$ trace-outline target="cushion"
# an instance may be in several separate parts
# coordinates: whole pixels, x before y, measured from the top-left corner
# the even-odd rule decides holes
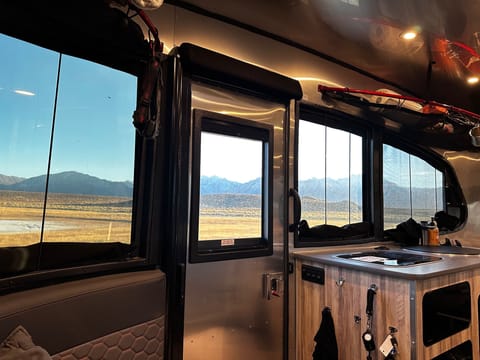
[[[21,326],[17,326],[0,345],[0,359],[5,360],[51,360],[51,358],[47,351],[40,347],[35,345],[30,335],[25,328]]]

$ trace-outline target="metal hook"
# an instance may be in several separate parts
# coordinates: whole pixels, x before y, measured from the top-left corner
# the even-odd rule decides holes
[[[345,281],[345,279],[343,278],[338,278],[340,279],[336,280],[336,284],[338,287],[342,287],[344,285]]]

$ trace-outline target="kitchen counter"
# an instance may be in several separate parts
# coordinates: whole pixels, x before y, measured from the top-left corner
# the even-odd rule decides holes
[[[465,255],[418,251],[414,249],[401,248],[395,243],[376,243],[308,249],[297,249],[291,253],[295,264],[295,296],[296,358],[300,360],[310,360],[315,346],[314,338],[322,321],[322,309],[330,308],[338,344],[349,344],[339,347],[339,359],[354,360],[366,357],[362,336],[367,327],[366,307],[368,290],[375,286],[374,315],[370,326],[377,346],[374,355],[377,360],[385,357],[377,352],[380,346],[385,340],[391,326],[398,331],[395,335],[398,342],[397,360],[424,360],[453,358],[459,351],[465,358],[480,360],[479,332],[480,276],[480,255]],[[412,264],[401,256],[415,254],[414,261],[428,261]],[[397,265],[388,256],[392,252],[392,256],[398,256]],[[429,262],[431,256],[440,259]],[[343,258],[338,255],[346,255],[352,258]],[[376,263],[386,259],[386,263]],[[460,250],[452,247],[452,251]]]
[[[322,264],[334,265],[366,272],[385,275],[407,279],[424,279],[471,269],[480,268],[480,255],[465,255],[418,251],[399,247],[398,245],[389,243],[388,244],[370,243],[365,245],[355,246],[341,246],[335,247],[317,248],[313,250],[297,250],[292,252],[293,258],[311,261]],[[379,247],[401,252],[426,256],[433,256],[441,259],[435,261],[409,265],[389,265],[367,262],[354,259],[341,258],[338,255],[374,250]]]

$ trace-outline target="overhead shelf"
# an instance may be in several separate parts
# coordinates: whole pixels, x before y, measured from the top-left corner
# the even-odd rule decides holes
[[[382,125],[392,131],[400,133],[421,144],[455,150],[473,149],[479,145],[472,145],[471,130],[480,126],[480,115],[471,112],[457,107],[409,96],[401,95],[390,90],[383,89],[378,91],[355,89],[340,87],[333,87],[318,85],[318,91],[322,93],[324,101],[335,106],[338,110],[367,118],[371,122]]]

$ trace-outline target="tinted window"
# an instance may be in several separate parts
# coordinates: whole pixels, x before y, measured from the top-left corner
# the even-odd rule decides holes
[[[0,152],[2,160],[0,167],[0,247],[16,247],[30,245],[32,252],[31,258],[39,254],[37,245],[57,243],[130,243],[132,207],[134,155],[134,131],[130,121],[136,98],[137,77],[91,62],[61,54],[0,34],[0,48],[10,55],[0,58],[0,117],[2,121],[0,135]],[[44,247],[43,256],[48,256],[48,250]],[[89,262],[95,262],[95,257],[90,256]],[[34,259],[31,263],[43,263]]]
[[[444,197],[443,193],[444,183],[444,174],[426,162],[425,160],[389,145],[383,144],[383,180],[384,202],[384,228],[387,229],[396,227],[396,225],[411,218],[415,219],[417,222],[430,220],[435,214],[438,211],[444,210]]]

